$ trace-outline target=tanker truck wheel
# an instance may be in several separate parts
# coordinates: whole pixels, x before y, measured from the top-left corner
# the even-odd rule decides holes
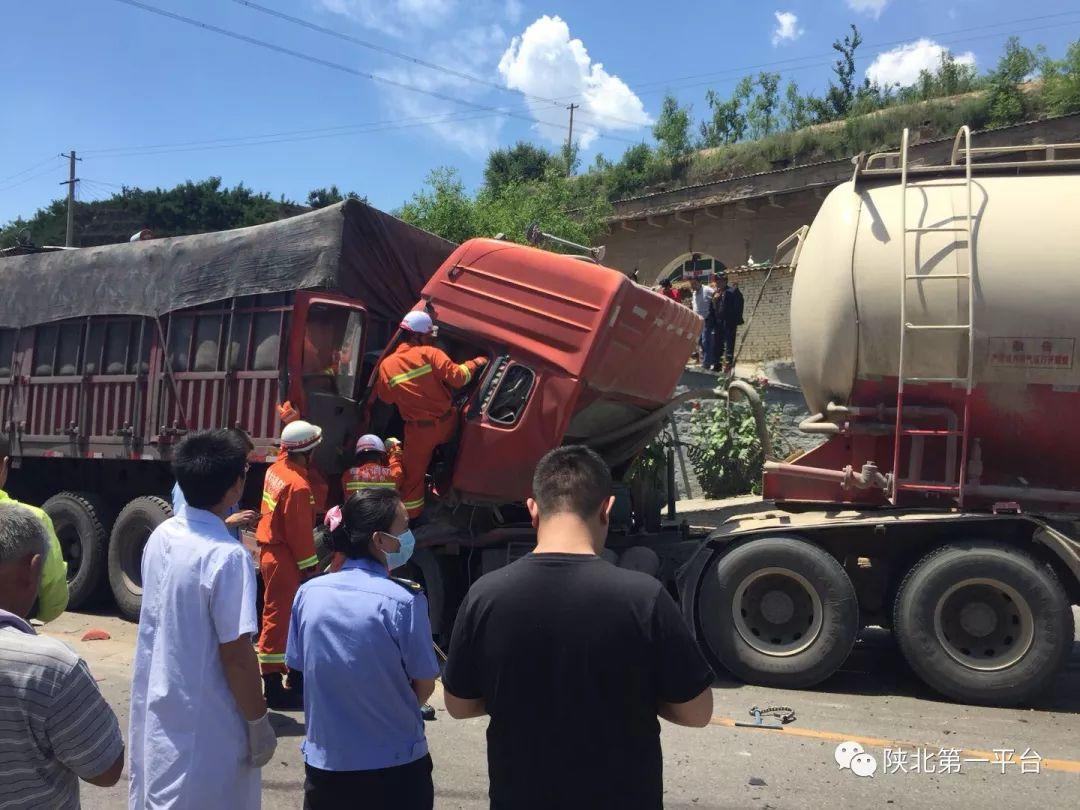
[[[138,621],[142,596],[141,563],[144,548],[152,531],[174,513],[167,500],[152,496],[140,496],[130,501],[118,515],[109,540],[108,561],[109,583],[121,614],[129,620]]]
[[[1072,646],[1074,630],[1072,612],[1062,586],[1051,569],[1019,549],[988,541],[951,544],[932,551],[909,571],[899,589],[894,608],[894,632],[903,655],[916,674],[933,689],[959,702],[995,705],[1023,704],[1047,689],[1064,664]]]
[[[859,628],[857,597],[849,577],[836,559],[818,546],[794,537],[775,536],[750,540],[721,555],[704,580],[696,602],[696,619],[706,651],[712,659],[746,682],[779,688],[807,688],[825,680],[843,664],[853,647]]]
[[[108,511],[103,502],[91,494],[82,492],[62,492],[46,500],[42,508],[51,519],[66,562],[69,598],[68,609],[75,610],[92,603],[103,589],[107,569]]]

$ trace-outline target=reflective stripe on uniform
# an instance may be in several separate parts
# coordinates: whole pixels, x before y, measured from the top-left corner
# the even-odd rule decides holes
[[[270,495],[268,492],[264,492],[262,496],[262,502],[267,505],[270,509],[272,511],[276,509],[277,503]]]
[[[389,379],[388,384],[392,387],[428,374],[433,371],[431,364],[426,364],[415,369],[394,376]]]
[[[353,492],[363,489],[374,488],[382,488],[393,489],[397,487],[393,482],[375,482],[353,481],[346,484],[346,491]]]
[[[466,364],[461,364],[457,367],[466,375],[466,379],[464,384],[468,384],[471,380],[472,372]]]
[[[309,557],[298,561],[297,564],[298,568],[303,569],[308,568],[314,566],[318,564],[318,559],[317,555],[313,555]]]
[[[425,499],[426,498],[422,497],[415,500],[403,502],[407,510],[411,510],[421,508],[425,505]]]
[[[266,653],[258,652],[258,659],[259,663],[268,664],[285,664],[285,653]]]

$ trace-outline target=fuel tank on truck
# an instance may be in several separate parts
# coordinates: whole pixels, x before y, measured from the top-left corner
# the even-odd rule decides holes
[[[969,363],[969,311],[973,327],[966,483],[989,497],[997,487],[1080,491],[1080,368],[1076,352],[1080,331],[1080,233],[1074,208],[1080,196],[1080,172],[1048,169],[1041,172],[978,171],[971,179],[971,238],[968,234],[968,190],[962,170],[909,180],[904,214],[900,178],[859,177],[834,189],[825,200],[802,245],[791,299],[791,331],[796,369],[810,412],[841,427],[828,453],[815,451],[797,463],[836,468],[873,461],[883,473],[893,468],[893,432],[888,430],[896,414],[902,323],[914,325],[904,329],[905,354],[901,477],[956,483]],[[848,416],[877,408],[873,426],[851,432]],[[944,415],[931,426],[914,418],[922,406]],[[900,314],[903,284],[906,312]]]

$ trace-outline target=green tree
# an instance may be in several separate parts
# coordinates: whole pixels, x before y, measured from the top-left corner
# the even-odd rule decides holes
[[[319,209],[334,204],[339,203],[347,199],[360,199],[366,202],[366,198],[361,198],[355,191],[350,191],[343,194],[336,185],[332,185],[328,188],[322,187],[310,190],[307,196],[307,205],[312,208]]]
[[[830,82],[824,98],[814,99],[811,106],[816,119],[820,122],[842,119],[849,113],[856,97],[856,51],[863,41],[861,35],[856,26],[851,24],[851,33],[835,40],[832,46],[839,55],[832,68],[837,80]]]
[[[811,107],[812,102],[810,98],[801,94],[797,84],[794,80],[789,80],[785,88],[784,99],[781,103],[780,111],[786,127],[789,131],[793,131],[805,128],[813,122]]]
[[[231,188],[223,187],[219,176],[196,182],[189,181],[169,189],[143,189],[126,187],[103,202],[78,202],[74,210],[76,245],[87,246],[123,242],[134,232],[145,227],[162,237],[231,229],[268,222],[299,212],[298,205],[284,200],[277,201],[265,193],[258,193],[241,184]],[[29,228],[35,244],[63,244],[66,222],[66,201],[55,200],[28,219],[19,219],[0,231],[0,245],[11,246],[21,228]]]
[[[1042,68],[1043,81],[1043,98],[1047,112],[1054,115],[1061,115],[1080,111],[1080,40],[1071,44],[1062,60],[1044,60]]]
[[[701,123],[700,128],[702,146],[707,148],[733,144],[743,140],[747,130],[746,108],[753,92],[754,83],[752,77],[748,76],[740,80],[731,96],[725,101],[713,90],[707,91],[707,102],[711,112],[711,119]]]
[[[755,139],[768,136],[777,129],[779,102],[779,85],[780,77],[778,73],[761,72],[756,81],[756,92],[748,107],[747,119],[750,136]]]
[[[454,242],[462,242],[479,234],[476,218],[476,208],[474,200],[467,195],[457,170],[449,167],[439,167],[430,172],[425,181],[425,186],[414,194],[395,214],[402,220]]]
[[[1003,126],[1025,120],[1029,112],[1028,105],[1020,85],[1038,67],[1038,59],[1032,50],[1021,45],[1018,37],[1012,36],[1007,41],[1004,52],[995,69],[988,78],[988,98],[991,126]]]
[[[691,106],[681,106],[673,95],[667,94],[664,98],[661,111],[653,128],[653,135],[659,144],[659,155],[669,161],[682,160],[690,151],[692,146],[690,134],[691,118]]]
[[[546,150],[524,141],[518,141],[514,146],[494,150],[489,154],[484,172],[484,183],[490,189],[496,189],[513,182],[528,182],[541,180],[557,160]]]

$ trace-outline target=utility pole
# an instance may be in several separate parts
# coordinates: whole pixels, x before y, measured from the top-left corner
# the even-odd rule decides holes
[[[69,154],[61,154],[61,157],[69,157],[69,179],[60,183],[61,185],[68,184],[66,233],[65,247],[74,247],[74,209],[75,187],[77,180],[75,175],[76,161],[81,161],[77,156],[73,148]]]
[[[567,146],[566,150],[567,164],[567,176],[571,176],[573,169],[573,130],[574,110],[581,106],[573,103],[572,103],[568,106],[569,114],[569,126]]]

